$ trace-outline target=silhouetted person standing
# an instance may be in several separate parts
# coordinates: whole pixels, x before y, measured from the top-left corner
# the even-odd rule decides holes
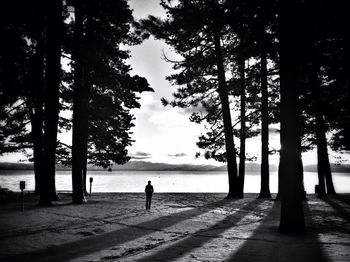
[[[152,184],[151,186],[151,181],[148,181],[148,183],[145,188],[146,198],[146,209],[150,209],[151,205],[151,201],[152,195],[154,190]]]

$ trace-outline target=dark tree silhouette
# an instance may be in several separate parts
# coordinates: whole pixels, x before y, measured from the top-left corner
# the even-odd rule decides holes
[[[318,69],[316,68],[317,62],[314,58],[310,64],[310,80],[312,100],[312,104],[314,115],[314,126],[316,139],[317,153],[317,163],[319,184],[318,185],[318,197],[325,197],[326,193],[331,194],[335,194],[335,190],[333,185],[330,164],[328,154],[326,132],[327,130],[325,122],[322,105],[321,98],[321,93]],[[327,192],[326,189],[326,183],[327,185]]]
[[[328,35],[327,30],[324,30],[329,22],[324,22],[324,15],[323,5],[320,1],[317,5],[309,3],[305,5],[306,13],[304,20],[303,35],[305,52],[303,56],[305,85],[303,89],[303,107],[306,114],[305,118],[304,139],[309,143],[308,147],[316,146],[318,159],[317,163],[319,183],[318,188],[318,197],[326,197],[326,184],[327,186],[327,193],[334,194],[335,190],[333,185],[327,147],[328,145],[326,135],[329,129],[329,125],[326,121],[326,116],[330,110],[325,99],[329,92],[329,88],[322,79],[326,79],[328,77],[323,69],[324,65],[324,58],[326,50],[320,43],[328,41]]]
[[[258,13],[260,26],[259,27],[259,35],[260,58],[261,92],[261,184],[259,198],[271,198],[269,186],[269,123],[268,90],[268,75],[267,64],[268,40],[266,31],[267,19],[266,14],[267,10],[267,6],[264,1],[259,1],[260,7]],[[273,10],[271,6],[269,8]]]
[[[240,163],[239,161],[238,180],[238,186],[239,186],[237,194],[238,194],[238,197],[243,198],[244,194],[244,180],[245,176],[246,144],[246,95],[245,72],[245,60],[243,56],[242,55],[239,59],[239,63],[240,87],[240,126],[241,124],[240,131],[240,148],[239,155]],[[241,44],[243,47],[244,43],[241,39]]]
[[[269,186],[269,123],[268,100],[268,92],[267,69],[267,58],[266,51],[263,46],[261,54],[261,59],[260,63],[261,67],[261,101],[262,99],[261,106],[261,185],[259,197],[264,198],[271,198]]]
[[[133,117],[130,113],[130,109],[140,107],[135,92],[154,91],[149,86],[146,79],[138,76],[130,76],[130,67],[124,63],[130,55],[119,46],[123,43],[138,44],[143,40],[131,31],[131,25],[133,21],[132,13],[126,1],[101,1],[89,2],[75,1],[74,42],[73,58],[74,62],[73,109],[73,136],[72,159],[73,193],[73,203],[83,203],[86,190],[86,171],[88,163],[106,168],[114,164],[123,164],[129,160],[126,148],[131,145],[130,130],[132,126]]]
[[[5,47],[0,49],[11,56],[11,61],[6,62],[8,70],[10,65],[15,65],[19,70],[13,68],[5,74],[3,79],[7,79],[4,85],[4,96],[13,100],[7,100],[6,109],[7,113],[5,122],[8,131],[6,135],[6,151],[25,151],[29,160],[34,161],[35,185],[35,192],[40,194],[40,187],[44,172],[44,161],[43,157],[44,145],[43,129],[45,120],[43,111],[44,105],[45,88],[46,84],[44,79],[46,63],[47,52],[50,50],[47,47],[47,20],[48,14],[46,6],[43,1],[35,1],[34,3],[30,2],[19,5],[15,2],[9,4],[6,15],[2,16],[6,22],[2,23],[6,32],[10,33],[8,40],[8,47],[13,46],[9,49]],[[10,52],[15,48],[19,48],[15,55]],[[33,153],[26,153],[28,148]],[[5,90],[7,90],[12,89],[11,93]],[[49,117],[48,122],[53,121]],[[52,196],[56,199],[56,193]],[[15,123],[19,121],[21,125]],[[17,129],[21,126],[22,130]]]
[[[62,0],[55,0],[52,2],[45,4],[45,11],[47,11],[47,49],[45,73],[45,109],[44,116],[45,120],[44,133],[44,173],[41,186],[40,184],[40,205],[47,205],[51,204],[51,200],[58,200],[55,185],[56,146],[58,126],[59,111],[60,107],[59,98],[59,90],[61,82],[61,46],[63,25],[62,6]]]
[[[6,41],[0,41],[0,88],[1,96],[0,103],[1,107],[0,150],[0,154],[7,153],[16,152],[27,147],[27,143],[24,144],[24,140],[19,138],[27,136],[25,128],[28,118],[26,115],[26,101],[19,99],[25,97],[24,87],[27,79],[25,72],[27,55],[26,52],[26,44],[22,37],[25,30],[24,29],[26,20],[24,15],[28,10],[26,5],[15,12],[12,12],[6,13],[5,9],[1,9],[0,20],[0,33]],[[13,5],[9,4],[9,7],[14,7]]]
[[[323,1],[322,14],[322,19],[323,23],[321,29],[326,38],[321,43],[324,50],[323,62],[322,65],[326,73],[328,82],[327,85],[332,90],[329,95],[335,99],[328,99],[328,103],[331,105],[330,109],[327,113],[333,132],[331,143],[332,148],[336,150],[350,150],[350,75],[350,35],[347,24],[348,19],[347,8],[347,1],[337,1],[336,3],[329,1]]]
[[[301,6],[296,2],[289,1],[280,3],[279,17],[280,65],[280,81],[281,103],[280,107],[281,121],[281,140],[280,163],[280,173],[281,213],[279,231],[283,233],[296,233],[305,231],[305,226],[302,202],[303,188],[301,153],[301,146],[298,99],[300,85],[301,81],[300,58],[302,51],[302,45],[300,37],[300,31],[302,27],[302,23],[297,18],[301,11]]]
[[[213,22],[213,26],[212,30],[213,34],[215,55],[217,67],[218,85],[218,91],[221,103],[221,107],[223,118],[224,129],[227,165],[229,181],[229,190],[227,198],[231,198],[236,197],[238,192],[237,175],[237,166],[236,159],[235,146],[233,138],[232,123],[230,111],[230,107],[228,97],[228,93],[226,84],[225,73],[223,62],[221,46],[221,29],[219,25],[219,20],[220,14],[218,5],[216,0],[212,0]],[[244,89],[243,85],[241,89]]]
[[[86,40],[84,37],[84,23],[85,18],[82,1],[75,1],[74,4],[75,23],[74,30],[74,51],[73,55],[74,63],[74,78],[73,101],[73,109],[72,152],[72,186],[73,190],[72,199],[73,203],[80,204],[85,202],[83,176],[84,178],[84,167],[86,155],[87,134],[88,122],[88,106],[89,84],[85,82],[89,80],[84,76],[89,73],[87,69],[86,52],[85,44],[88,44],[88,34],[90,33],[87,29]],[[88,20],[86,27],[89,27]]]

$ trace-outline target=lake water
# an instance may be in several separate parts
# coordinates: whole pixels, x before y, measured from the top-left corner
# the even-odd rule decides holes
[[[88,171],[88,178],[93,176],[92,192],[143,192],[147,181],[151,180],[156,192],[228,192],[228,180],[226,172],[192,172],[188,171],[184,172],[180,171],[115,171],[111,172],[103,171]],[[26,181],[26,190],[34,191],[34,176],[33,171],[29,170],[14,171],[0,170],[0,186],[15,191],[19,191],[19,181]],[[350,193],[350,173],[333,173],[333,181],[337,192],[342,193]],[[258,172],[246,172],[244,193],[259,193],[260,189],[260,176]],[[71,191],[72,187],[71,176],[71,171],[57,171],[56,178],[56,189],[59,191]],[[304,172],[304,178],[305,188],[308,193],[314,193],[314,187],[318,182],[317,173],[311,172]],[[277,177],[277,172],[271,172],[270,177],[270,189],[272,193],[276,193],[278,180]]]

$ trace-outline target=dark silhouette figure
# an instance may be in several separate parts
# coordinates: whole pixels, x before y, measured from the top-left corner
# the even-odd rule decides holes
[[[152,184],[151,186],[151,181],[148,181],[148,183],[145,188],[146,198],[146,209],[150,209],[151,205],[151,201],[152,195],[154,190]]]

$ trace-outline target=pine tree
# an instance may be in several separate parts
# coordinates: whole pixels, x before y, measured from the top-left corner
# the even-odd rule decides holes
[[[106,168],[115,163],[123,164],[129,160],[126,148],[131,145],[130,129],[133,125],[130,109],[140,107],[135,92],[154,91],[148,85],[147,80],[138,76],[130,76],[130,67],[124,63],[129,56],[128,52],[120,48],[121,43],[138,44],[142,39],[130,31],[133,20],[131,11],[126,1],[94,1],[88,2],[74,1],[75,16],[74,31],[75,36],[74,40],[75,46],[73,54],[74,65],[73,106],[73,136],[72,159],[73,193],[73,203],[83,203],[86,184],[86,176],[87,162],[96,165]]]
[[[34,162],[35,184],[35,192],[40,193],[40,179],[42,176],[42,168],[43,164],[42,157],[43,123],[43,91],[44,85],[43,81],[44,73],[44,23],[45,15],[42,9],[43,7],[41,0],[34,3],[26,3],[18,6],[16,2],[7,3],[6,13],[1,15],[2,34],[6,40],[0,48],[2,53],[1,57],[2,63],[1,85],[3,106],[2,108],[4,125],[2,129],[3,133],[1,140],[5,142],[2,147],[1,151],[8,152],[24,151],[26,154],[28,149],[34,152],[28,157]]]
[[[237,197],[238,184],[237,175],[236,151],[233,136],[232,123],[230,109],[229,89],[226,82],[225,69],[227,63],[227,59],[224,55],[228,46],[223,46],[222,42],[225,40],[224,31],[223,11],[222,6],[215,1],[211,1],[205,4],[192,1],[181,1],[175,5],[167,5],[164,0],[162,3],[168,14],[168,19],[163,21],[154,17],[149,17],[147,21],[142,21],[143,25],[157,38],[162,39],[170,45],[183,57],[182,61],[177,61],[173,64],[175,69],[181,70],[180,73],[169,76],[168,79],[176,85],[180,86],[174,95],[174,99],[170,104],[173,106],[184,107],[202,107],[206,111],[196,112],[192,115],[191,120],[199,123],[203,121],[208,121],[213,126],[212,133],[217,139],[221,145],[220,148],[226,148],[220,153],[213,152],[212,156],[223,161],[227,161],[229,182],[229,189],[228,198]],[[169,102],[163,99],[163,104],[168,104]],[[199,145],[203,142],[199,141]]]

